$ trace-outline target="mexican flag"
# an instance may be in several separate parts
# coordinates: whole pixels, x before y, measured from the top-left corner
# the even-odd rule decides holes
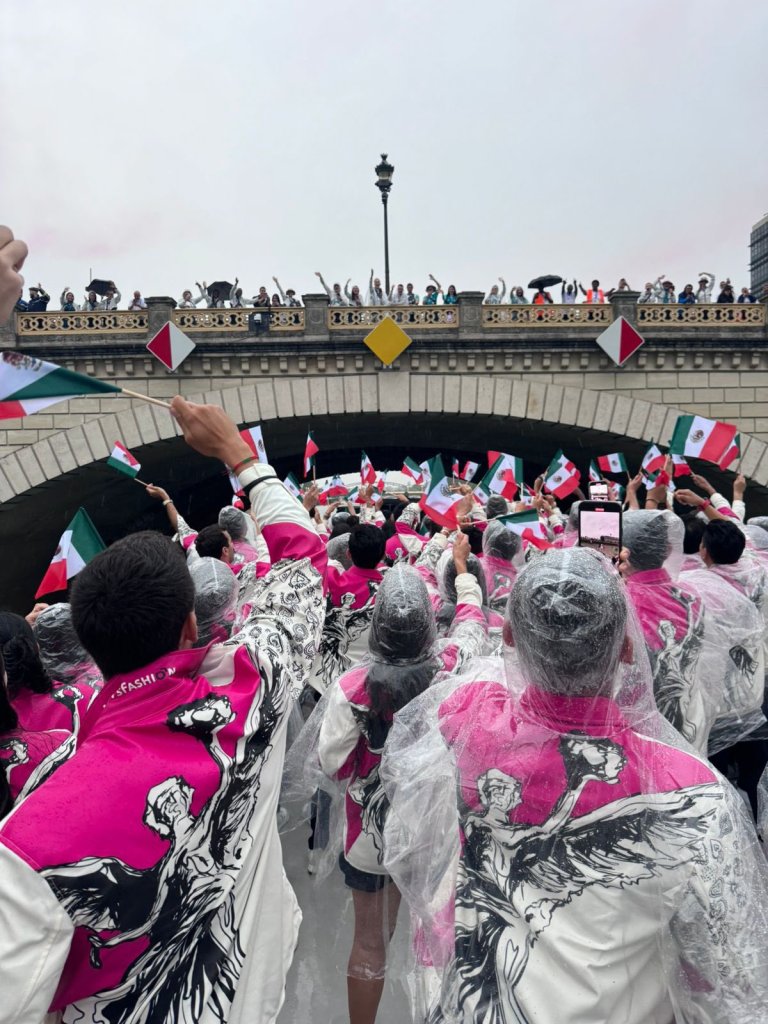
[[[335,475],[321,487],[320,495],[320,499],[326,501],[331,498],[346,497],[348,493],[348,489],[339,475]]]
[[[430,478],[429,474],[430,472],[430,466],[434,460],[426,460],[418,465],[422,475],[421,483],[423,484],[425,490],[429,490]],[[442,468],[442,462],[440,464]]]
[[[415,461],[408,457],[406,457],[403,462],[402,473],[414,480],[415,483],[420,484],[423,479],[423,474],[421,468]]]
[[[300,486],[298,481],[293,473],[289,473],[284,481],[284,485],[290,494],[299,499],[301,498],[301,493]]]
[[[0,356],[0,419],[17,418],[32,414],[59,402],[82,396],[104,393],[120,393],[121,388],[96,378],[79,374],[75,372],[15,351],[1,351]]]
[[[602,472],[617,473],[627,473],[628,469],[625,457],[622,453],[613,453],[597,457],[597,465]]]
[[[692,470],[684,457],[674,454],[671,456],[673,464],[673,476],[678,477],[688,475],[692,475]]]
[[[456,507],[463,497],[462,493],[451,491],[450,482],[445,473],[441,458],[439,454],[429,461],[429,484],[421,498],[419,505],[431,519],[446,528],[455,529],[457,525]]]
[[[306,478],[315,465],[315,457],[319,449],[313,438],[311,431],[307,434],[304,457],[304,477]]]
[[[494,464],[502,453],[498,451],[493,451],[489,450],[487,453],[487,459],[489,468]]]
[[[589,466],[589,483],[596,483],[602,481],[602,475],[594,460],[591,460]]]
[[[68,581],[72,578],[99,553],[105,549],[105,545],[85,510],[80,508],[62,536],[51,563],[42,580],[35,595],[35,599],[48,594],[66,589]]]
[[[241,437],[249,447],[260,463],[268,463],[262,433],[262,429],[260,425],[259,425],[239,431]]]
[[[383,471],[378,474],[375,485],[375,489],[381,494],[383,494],[385,490],[387,481],[388,471]]]
[[[467,461],[460,475],[463,480],[467,482],[473,480],[479,468],[479,464],[471,461]]]
[[[719,468],[723,470],[727,469],[735,459],[739,458],[741,454],[741,441],[740,434],[736,434],[731,444],[727,449],[719,461]]]
[[[107,459],[107,465],[133,478],[136,478],[141,468],[140,464],[121,442],[116,441],[110,455]]]
[[[664,467],[666,460],[666,455],[653,443],[647,450],[643,457],[641,465],[641,471],[647,476],[655,474]]]
[[[478,485],[478,489],[484,491],[486,495],[498,494],[509,500],[513,500],[517,492],[523,476],[523,464],[522,459],[505,453],[499,453],[498,457]]]
[[[718,464],[733,444],[737,430],[735,426],[693,415],[681,415],[677,420],[670,443],[670,451],[675,454],[692,457],[697,457]]]
[[[361,467],[360,471],[361,483],[364,485],[370,485],[375,483],[376,479],[376,472],[370,460],[364,450],[361,454]]]
[[[544,473],[544,487],[558,498],[565,498],[578,487],[580,480],[580,474],[575,465],[559,450]]]
[[[550,546],[544,526],[536,510],[532,509],[499,517],[497,521],[503,524],[505,528],[518,534],[521,538],[537,547],[546,547]]]

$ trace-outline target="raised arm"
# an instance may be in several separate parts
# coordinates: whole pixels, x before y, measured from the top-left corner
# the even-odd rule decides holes
[[[276,276],[273,276],[273,280],[283,303],[286,303],[286,296]]]
[[[165,507],[169,522],[174,532],[179,532],[179,523],[180,517],[172,500],[167,491],[162,488],[149,483],[145,488],[149,497],[162,501],[164,507]],[[186,533],[194,532],[187,527]]]
[[[499,277],[499,282],[500,280],[502,286],[501,290],[499,294],[499,302],[501,303],[503,302],[507,292],[507,289],[505,281],[503,277]]]
[[[332,294],[331,290],[326,283],[321,273],[322,272],[315,272],[315,276],[319,279],[322,286],[329,297],[332,298]]]
[[[430,273],[428,276],[436,286],[438,290],[438,292],[442,292],[442,287],[439,281]]]
[[[352,278],[348,278],[345,283],[343,291],[346,298],[351,301],[352,300],[352,296],[349,290],[349,284]]]

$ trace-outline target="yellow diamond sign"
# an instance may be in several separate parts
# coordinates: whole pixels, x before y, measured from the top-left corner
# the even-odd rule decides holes
[[[387,315],[363,340],[365,344],[385,365],[389,365],[403,353],[411,343],[412,339],[407,335],[405,331]]]

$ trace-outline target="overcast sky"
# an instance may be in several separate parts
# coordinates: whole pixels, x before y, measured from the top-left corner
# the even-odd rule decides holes
[[[546,272],[615,284],[623,274],[635,288],[664,272],[680,287],[704,270],[748,284],[749,228],[768,211],[767,64],[768,4],[754,0],[573,0],[406,0],[373,2],[138,0],[119,5],[82,0],[3,0],[0,11],[0,218],[29,242],[28,281],[41,280],[56,299],[64,284],[81,291],[90,273],[113,278],[122,289],[177,296],[196,280],[238,276],[249,295],[274,275],[300,292],[317,290],[313,272],[364,286],[371,267],[383,273],[382,215],[373,169],[384,150],[396,167],[390,204],[392,282],[411,280],[422,293],[429,272],[460,289],[486,289],[502,274],[510,286]]]

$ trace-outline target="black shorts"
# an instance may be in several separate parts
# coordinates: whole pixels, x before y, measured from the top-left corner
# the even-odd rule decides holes
[[[372,893],[382,890],[391,879],[387,874],[375,874],[357,869],[347,861],[343,853],[339,854],[339,866],[344,876],[345,886],[356,891]]]

